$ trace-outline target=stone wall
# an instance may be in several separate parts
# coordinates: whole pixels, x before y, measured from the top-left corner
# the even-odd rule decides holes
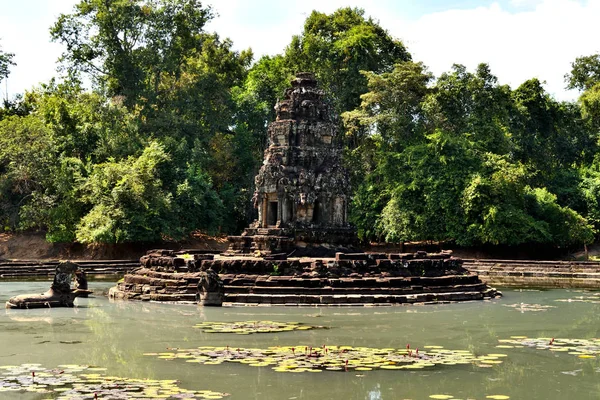
[[[481,277],[481,279],[491,284],[505,286],[535,287],[590,288],[600,288],[600,263],[593,261],[552,261],[530,260],[505,260],[483,259],[465,260],[465,268]]]

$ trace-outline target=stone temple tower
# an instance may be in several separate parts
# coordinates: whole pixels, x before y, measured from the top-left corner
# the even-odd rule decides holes
[[[347,208],[350,192],[348,174],[341,164],[342,147],[337,137],[337,126],[333,119],[329,105],[324,100],[324,93],[317,86],[317,81],[312,73],[298,73],[292,83],[292,87],[285,90],[284,97],[275,104],[276,120],[268,126],[269,145],[265,152],[263,164],[255,180],[254,206],[258,209],[258,219],[238,237],[230,237],[231,245],[230,249],[239,252],[249,252],[257,250],[268,252],[288,251],[299,246],[329,245],[348,245],[354,242],[355,235],[347,220]]]

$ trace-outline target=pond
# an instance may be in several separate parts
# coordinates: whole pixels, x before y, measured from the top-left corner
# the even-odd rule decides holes
[[[501,300],[440,305],[342,308],[254,307],[201,308],[196,306],[134,302],[112,302],[103,296],[76,300],[76,308],[24,310],[7,310],[0,313],[0,365],[38,363],[50,368],[65,364],[83,364],[105,367],[108,375],[134,378],[177,379],[181,388],[231,393],[230,399],[387,399],[429,399],[431,395],[444,394],[463,399],[484,399],[488,396],[503,395],[515,399],[600,399],[600,358],[582,358],[575,354],[525,347],[508,346],[498,341],[517,336],[552,338],[592,339],[600,337],[600,292],[558,289],[554,290],[506,289]],[[503,352],[502,363],[483,368],[473,363],[461,365],[438,365],[420,370],[324,371],[320,373],[283,373],[274,371],[271,366],[257,367],[235,363],[208,365],[142,355],[146,353],[168,352],[175,348],[193,349],[202,346],[222,346],[252,348],[267,348],[271,346],[334,346],[338,345],[404,349],[408,343],[412,349],[435,345],[450,349],[467,350],[477,355]],[[327,326],[331,329],[240,335],[228,333],[207,333],[193,326],[204,321],[241,321],[266,320]],[[0,282],[0,302],[4,303],[11,296],[24,293],[41,293],[49,287],[48,282]],[[49,395],[0,392],[0,398],[43,399]],[[104,292],[113,284],[106,282],[92,282],[89,287],[99,293]]]

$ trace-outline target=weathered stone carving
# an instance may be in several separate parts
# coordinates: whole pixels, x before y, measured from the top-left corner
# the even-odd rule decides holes
[[[232,252],[249,252],[255,250],[268,252],[290,251],[299,235],[313,243],[323,243],[347,245],[355,241],[354,231],[348,223],[346,210],[350,192],[348,173],[341,164],[342,146],[337,137],[337,125],[322,91],[317,86],[317,81],[312,73],[298,73],[290,88],[285,91],[284,98],[275,104],[276,120],[268,126],[269,147],[265,150],[263,165],[255,179],[254,207],[258,209],[258,219],[239,237],[230,237]],[[254,236],[249,248],[243,236]],[[278,248],[269,248],[266,243],[275,243]],[[294,238],[291,242],[279,238]],[[266,235],[278,240],[265,239]]]
[[[165,272],[143,266],[125,275],[124,280],[109,290],[109,297],[117,299],[136,299],[145,301],[192,302],[207,306],[219,306],[223,304],[293,304],[297,305],[434,303],[439,302],[475,300],[494,298],[502,294],[481,281],[476,273],[469,273],[462,265],[462,260],[454,257],[448,252],[429,254],[424,252],[392,254],[390,253],[337,253],[334,258],[288,258],[286,254],[273,254],[265,258],[249,257],[210,257],[201,254],[195,266],[201,272]],[[155,257],[167,257],[163,254]]]
[[[224,286],[218,274],[212,269],[207,270],[199,273],[200,277],[200,280],[198,284],[198,304],[205,306],[222,306],[224,295]]]
[[[109,290],[109,299],[135,299],[145,301],[187,302],[210,306],[221,306],[223,301],[224,289],[218,274],[210,268],[203,268],[203,262],[214,260],[214,254],[189,254],[185,252],[177,252],[169,250],[151,250],[144,256],[140,258],[141,267],[134,270],[125,275],[123,280]]]
[[[76,297],[87,295],[92,292],[87,289],[87,281],[82,271],[80,271],[77,264],[67,261],[59,264],[56,268],[56,272],[50,289],[46,292],[42,294],[26,294],[17,296],[10,298],[6,304],[6,308],[19,308],[23,309],[32,308],[57,307],[73,307],[73,302]],[[85,280],[85,288],[79,287],[72,290],[70,286],[73,276],[79,274],[78,286],[83,284]]]
[[[75,277],[75,283],[74,288],[77,290],[83,291],[87,291],[88,289],[88,285],[86,273],[82,269],[78,269],[74,271]],[[88,293],[82,293],[78,296],[86,298],[88,297]]]

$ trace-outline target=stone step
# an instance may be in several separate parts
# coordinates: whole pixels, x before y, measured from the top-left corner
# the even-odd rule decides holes
[[[224,290],[226,294],[287,294],[318,295],[358,294],[365,295],[398,295],[420,293],[429,293],[436,292],[443,293],[463,291],[482,291],[486,289],[486,285],[482,283],[466,285],[416,287],[396,288],[374,288],[362,287],[340,288],[332,287],[314,288],[282,287],[240,286],[225,286]]]
[[[356,287],[408,287],[416,285],[431,286],[442,286],[464,284],[472,284],[479,283],[479,278],[475,275],[457,275],[438,277],[414,277],[356,278],[303,278],[288,276],[233,275],[222,275],[221,277],[225,285],[232,286],[254,286],[277,287],[347,287],[351,288]]]
[[[511,270],[513,271],[480,271],[478,275],[485,276],[492,276],[533,277],[564,278],[567,279],[573,278],[586,279],[600,279],[600,273],[596,272],[560,272],[538,271],[531,271],[525,270],[517,271]]]
[[[539,266],[560,267],[570,267],[574,266],[579,267],[589,267],[600,268],[600,262],[596,261],[572,261],[550,260],[513,260],[491,259],[463,259],[463,265],[466,267],[476,265],[498,265],[507,266],[514,265],[512,266],[527,265]]]
[[[257,294],[225,294],[225,302],[230,303],[284,305],[353,305],[376,304],[402,304],[425,303],[433,303],[463,301],[476,300],[481,300],[487,297],[486,293],[478,291],[473,292],[469,291],[462,292],[440,293],[428,293],[401,295],[296,295],[285,295],[281,294],[277,295]]]

